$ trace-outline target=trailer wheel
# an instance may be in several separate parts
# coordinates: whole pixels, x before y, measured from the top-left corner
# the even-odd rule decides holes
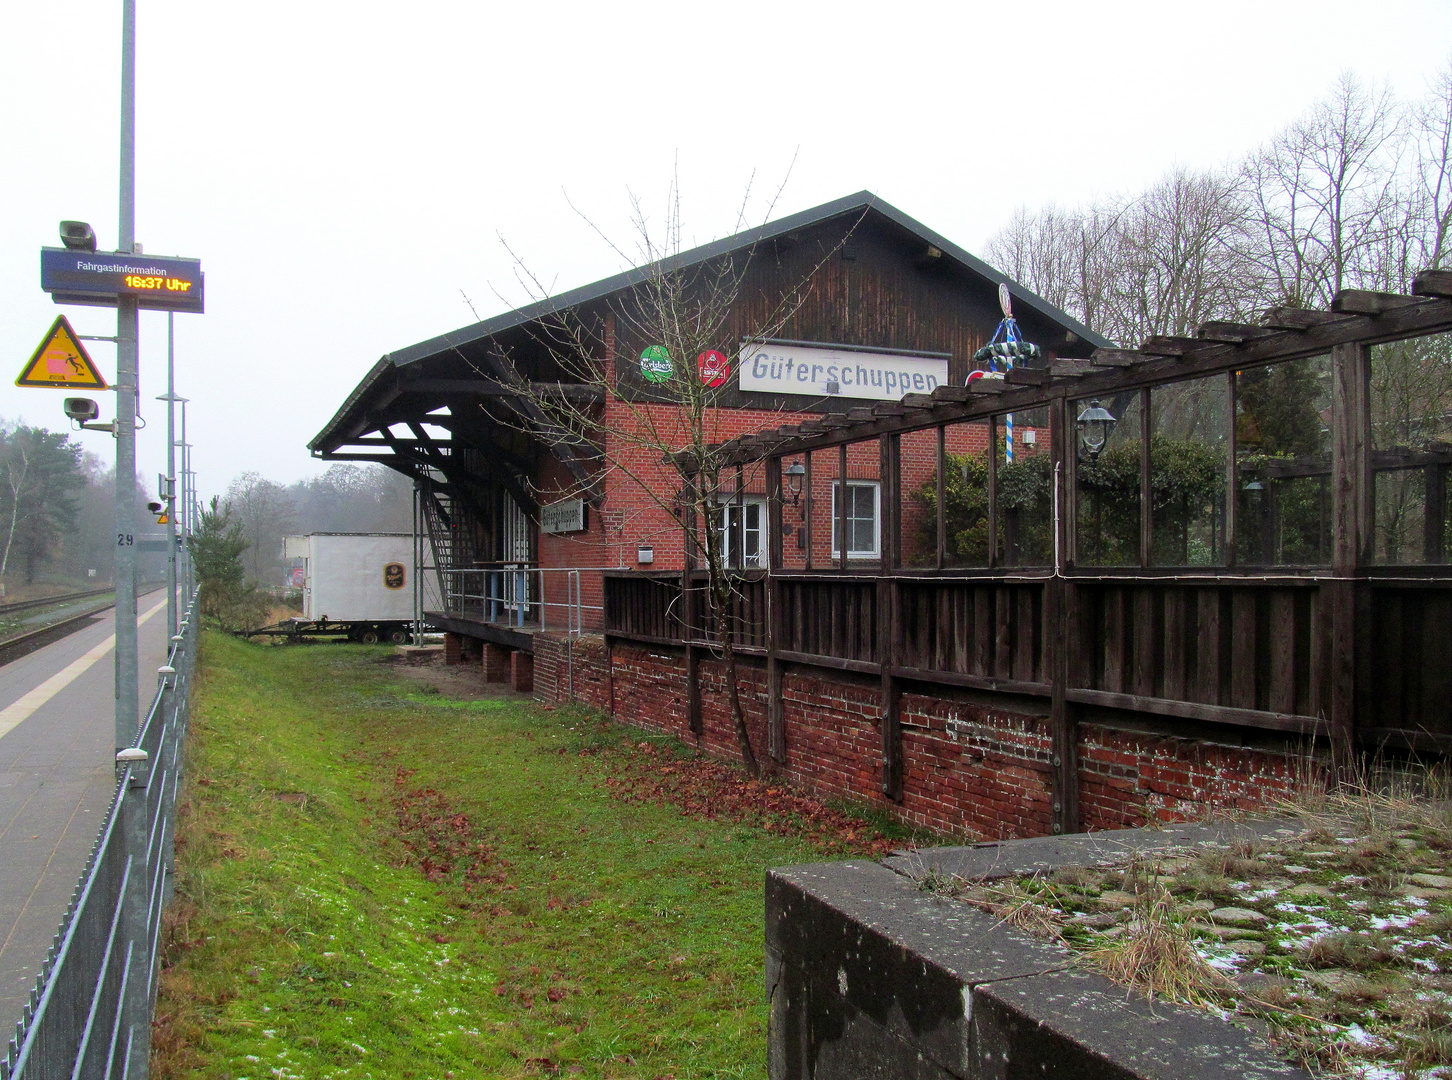
[[[378,631],[374,628],[370,627],[363,630],[359,635],[359,639],[363,644],[370,645],[379,643],[379,636]]]
[[[402,645],[407,643],[409,635],[405,629],[396,627],[387,632],[387,641],[394,645]]]

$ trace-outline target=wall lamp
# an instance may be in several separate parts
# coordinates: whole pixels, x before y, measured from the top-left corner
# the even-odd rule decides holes
[[[1094,400],[1077,418],[1076,424],[1081,444],[1090,461],[1096,461],[1102,451],[1113,428],[1117,422],[1112,413],[1102,407],[1099,400]]]
[[[787,486],[787,492],[794,507],[798,505],[802,492],[805,467],[801,461],[797,460],[790,464],[783,472]]]

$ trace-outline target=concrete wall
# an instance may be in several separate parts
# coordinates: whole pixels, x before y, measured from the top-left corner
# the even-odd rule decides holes
[[[772,1080],[951,1080],[1013,1080],[1050,1077],[1180,1080],[1212,1078],[1307,1080],[1309,1074],[1280,1060],[1246,1031],[1204,1013],[1134,996],[1088,970],[1067,949],[1023,935],[989,914],[921,890],[899,857],[896,869],[866,861],[789,867],[769,872],[766,884],[766,980],[769,1003],[769,1074]],[[991,864],[999,877],[1038,867],[1100,861],[1113,850],[1116,834],[1094,834],[1091,853],[1080,837],[1004,843],[993,850],[953,849],[937,852],[968,874]],[[1133,830],[1123,844],[1137,849],[1186,839],[1165,830]]]

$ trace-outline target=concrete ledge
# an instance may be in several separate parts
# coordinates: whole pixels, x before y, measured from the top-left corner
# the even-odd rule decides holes
[[[1229,821],[1204,824],[1188,824],[1052,836],[896,853],[883,862],[891,870],[918,881],[930,875],[968,880],[991,880],[1068,867],[1087,867],[1113,864],[1137,853],[1248,839],[1284,840],[1299,834],[1301,827],[1282,818],[1252,821]]]
[[[1170,830],[1139,830],[899,855],[887,861],[900,871],[867,861],[787,867],[768,872],[766,883],[766,971],[769,1006],[769,1069],[772,1080],[859,1080],[865,1078],[1008,1080],[1048,1077],[1184,1080],[1207,1078],[1309,1078],[1309,1073],[1279,1060],[1249,1032],[1204,1013],[1141,998],[1078,966],[1073,952],[1022,934],[981,910],[925,892],[916,883],[930,869],[989,867],[988,877],[1024,872],[1009,866],[1087,865],[1132,851],[1223,838],[1226,825]],[[1232,829],[1285,830],[1287,822],[1240,824]]]

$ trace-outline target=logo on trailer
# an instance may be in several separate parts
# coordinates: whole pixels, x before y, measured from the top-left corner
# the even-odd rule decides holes
[[[386,588],[393,590],[403,589],[405,582],[405,568],[403,564],[398,562],[392,562],[385,565],[383,573],[383,581]]]

